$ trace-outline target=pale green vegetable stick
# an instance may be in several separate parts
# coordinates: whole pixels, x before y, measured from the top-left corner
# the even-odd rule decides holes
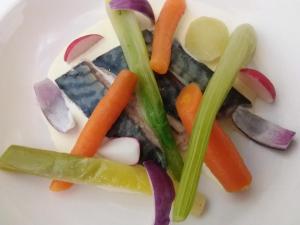
[[[131,166],[100,158],[90,158],[75,156],[69,154],[30,148],[21,146],[11,145],[0,158],[0,170],[7,170],[13,172],[17,172],[66,181],[74,183],[79,183],[104,186],[102,185],[125,189],[135,192],[140,192],[148,194],[152,194],[152,192],[148,176],[145,170],[141,165]]]

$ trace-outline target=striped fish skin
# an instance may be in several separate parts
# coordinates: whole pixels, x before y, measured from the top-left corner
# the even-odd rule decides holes
[[[89,118],[98,103],[100,99],[104,96],[106,89],[104,85],[98,81],[91,71],[88,65],[82,63],[77,66],[73,69],[55,80],[60,89],[64,91],[64,92],[83,112]]]
[[[213,75],[213,71],[209,69],[206,65],[201,63],[197,61],[188,54],[183,48],[179,42],[175,40],[172,47],[172,55],[171,62],[169,70],[182,84],[186,85],[192,82],[197,83],[203,92],[204,92],[210,79]],[[117,74],[123,69],[128,67],[122,51],[121,47],[119,46],[96,58],[93,62],[97,67],[100,67],[112,72],[112,73]],[[231,115],[236,108],[240,105],[246,104],[251,105],[251,102],[234,89],[232,89],[225,100],[223,105],[219,112],[218,117],[222,117],[226,116]],[[144,38],[150,55],[151,54],[152,36],[153,38],[152,32],[146,30],[143,32]],[[162,92],[162,97],[165,101],[169,101],[170,98],[174,98],[174,94],[165,96],[164,96]],[[169,107],[166,107],[167,112],[177,118],[179,117],[170,111]],[[169,93],[174,91],[172,86],[169,86]],[[160,75],[157,76],[158,82]]]
[[[82,110],[87,117],[89,117],[100,100],[105,94],[108,88],[98,80],[93,71],[90,67],[88,63],[83,62],[77,66],[72,70],[63,75],[56,80],[57,85],[61,88],[68,97],[71,100]],[[132,137],[137,138],[140,144],[141,148],[140,164],[141,163],[148,160],[153,160],[160,164],[164,168],[166,168],[166,160],[161,152],[159,147],[154,144],[154,141],[149,140],[145,134],[140,126],[132,120],[125,110],[109,132],[107,136],[111,138],[118,137]]]

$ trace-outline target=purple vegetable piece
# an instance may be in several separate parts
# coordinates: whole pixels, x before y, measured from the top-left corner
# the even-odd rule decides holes
[[[65,133],[75,127],[75,122],[67,106],[60,90],[50,79],[46,79],[42,81],[35,84],[34,87],[35,93],[41,109],[44,115],[49,122],[57,131]]]
[[[235,111],[232,116],[234,122],[236,126],[250,138],[258,143],[268,147],[281,150],[285,150],[288,148],[296,133],[295,132],[281,127],[258,116],[252,113],[244,107],[238,107]]]
[[[147,0],[111,0],[109,4],[112,10],[132,10],[141,13],[147,17],[151,20],[154,25],[155,21],[155,18],[153,10],[150,4]]]
[[[152,161],[145,161],[144,164],[151,181],[153,189],[155,201],[155,221],[154,225],[168,225],[170,222],[170,217],[169,217],[171,209],[172,203],[175,197],[175,192],[172,180],[171,179],[166,172],[166,171]]]

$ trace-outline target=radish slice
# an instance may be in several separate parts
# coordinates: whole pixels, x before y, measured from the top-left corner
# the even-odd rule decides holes
[[[44,115],[49,122],[56,130],[60,132],[65,133],[75,127],[75,122],[67,106],[60,90],[50,79],[46,79],[42,81],[35,84],[34,88],[36,96],[42,111]]]
[[[86,35],[76,39],[67,47],[64,57],[64,61],[68,63],[72,62],[75,59],[88,50],[101,40],[104,38],[100,35],[96,34],[89,34],[91,35]]]
[[[100,149],[99,153],[106,158],[115,161],[129,165],[134,165],[138,163],[140,155],[140,146],[138,140],[134,138],[124,137],[122,138],[116,138],[109,141],[104,144]]]
[[[175,197],[175,192],[172,180],[171,179],[168,175],[165,170],[164,170],[153,162],[154,161],[145,161],[144,165],[147,171],[149,177],[151,181],[154,194],[155,204],[155,220],[154,225],[167,225],[170,223],[170,219],[169,215],[171,210],[172,203]]]
[[[240,74],[238,78],[238,79],[251,90],[260,98],[265,101],[269,103],[273,103],[275,101],[276,97],[276,91],[274,86],[272,83],[265,75],[258,71],[253,69],[245,68],[240,71]]]
[[[257,115],[253,114],[247,109],[243,107],[238,107],[232,116],[234,122],[237,127],[242,131],[250,138],[258,143],[274,149],[285,150],[288,148],[296,133],[294,131],[288,130],[261,118]]]

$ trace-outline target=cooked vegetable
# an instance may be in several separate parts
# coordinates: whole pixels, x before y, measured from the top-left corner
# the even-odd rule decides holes
[[[112,10],[133,10],[138,12],[141,13],[146,16],[151,20],[154,25],[155,21],[155,18],[154,13],[151,6],[147,0],[111,0],[109,4]]]
[[[153,162],[154,161],[148,161],[143,163],[147,171],[149,177],[151,181],[155,200],[155,220],[154,225],[167,225],[171,222],[169,217],[171,209],[172,203],[175,197],[175,192],[171,178],[168,175],[165,170],[164,170]]]
[[[79,156],[75,156],[68,154],[36,149],[13,145],[8,148],[0,158],[0,169],[6,170],[14,172],[18,172],[55,179],[67,181],[67,182],[109,186],[125,189],[136,192],[141,192],[147,194],[151,194],[152,192],[148,177],[144,167],[140,166],[130,166],[104,159],[96,158],[86,158]]]
[[[217,113],[221,106],[226,96],[229,92],[236,76],[240,69],[250,60],[254,53],[256,45],[256,41],[254,29],[249,25],[245,24],[238,27],[233,33],[217,68],[204,94],[202,103],[197,115],[189,143],[188,153],[183,172],[178,192],[175,199],[173,214],[173,219],[176,221],[180,221],[185,220],[191,210],[200,177],[200,173],[204,159],[210,135]]]
[[[167,160],[168,167],[176,179],[180,180],[183,163],[182,159],[178,151],[174,137],[172,136],[171,129],[168,123],[162,100],[159,91],[154,75],[150,67],[147,49],[135,15],[129,11],[112,11],[108,5],[107,11],[120,42],[127,62],[130,70],[137,74],[139,76],[139,80],[136,92],[138,101],[142,106],[144,111],[145,119],[153,130],[159,139]]]
[[[41,109],[45,117],[48,121],[57,131],[65,133],[75,127],[75,121],[68,108],[60,90],[51,80],[47,79],[42,81],[35,84],[34,87],[35,93]]]
[[[124,138],[117,138],[110,140],[101,146],[100,153],[101,155],[110,160],[111,160],[129,165],[134,165],[138,163],[139,162],[140,152],[140,148],[138,140],[134,138],[122,137]]]
[[[263,74],[260,72],[256,70],[247,68],[242,68],[244,69],[241,69],[240,73],[237,79],[238,79],[251,90],[259,97],[263,100],[269,103],[271,103],[275,101],[276,97],[276,91],[274,86],[270,80]]]
[[[195,198],[191,212],[192,215],[195,216],[200,216],[202,215],[206,205],[206,199],[204,195],[202,193],[198,192],[197,191]]]
[[[183,86],[193,82],[197,83],[203,92],[204,92],[209,80],[210,80],[213,73],[206,65],[197,61],[188,54],[186,52],[178,41],[174,40],[172,48],[172,58],[168,74],[167,76],[156,76],[161,95],[166,106],[165,109],[170,115],[176,117],[175,99]],[[117,47],[113,49],[95,59],[93,62],[98,68],[103,68],[116,74],[123,69],[128,67],[124,56],[121,47]],[[220,117],[231,115],[237,106],[244,104],[250,104],[249,100],[248,100],[238,92],[236,90],[232,89],[228,95],[221,108],[218,115]],[[152,38],[152,32],[145,30],[143,33],[149,53],[151,54]],[[167,85],[171,83],[173,85]]]
[[[222,129],[216,120],[213,126],[204,161],[210,170],[227,192],[233,192],[242,191],[251,184],[252,177],[249,171],[239,153],[234,144]],[[196,114],[202,100],[202,92],[196,84],[192,83],[183,89],[177,99],[176,105],[179,116],[188,134],[191,134]]]
[[[187,31],[185,39],[185,46],[190,53],[198,60],[204,62],[211,62],[217,60],[223,53],[228,43],[229,37],[229,32],[225,24],[221,21],[217,19],[208,17],[201,17],[191,22]]]
[[[258,143],[274,149],[284,150],[288,149],[288,148],[294,137],[296,133],[293,131],[286,129],[266,120],[261,118],[254,114],[253,114],[247,109],[243,107],[238,107],[232,116],[234,122],[237,127],[242,131],[250,138]]]
[[[91,35],[86,35],[76,39],[69,44],[64,55],[64,60],[69,63],[71,62],[82,54],[88,50],[101,40],[103,38],[101,35],[97,34],[89,34]]]
[[[117,77],[113,84],[104,97],[98,104],[88,121],[81,132],[79,137],[76,143],[70,154],[90,157],[96,153],[102,142],[105,136],[119,117],[131,99],[134,90],[137,82],[137,76],[133,73],[127,70],[123,70]],[[62,191],[67,189],[72,185],[69,183],[57,181],[53,181],[50,187],[51,191]]]
[[[165,74],[168,70],[170,64],[171,58],[171,49],[175,32],[178,24],[181,18],[184,13],[186,8],[186,4],[185,0],[166,0],[161,11],[157,22],[154,29],[154,36],[152,49],[151,62],[150,62],[152,70],[159,74]]]

